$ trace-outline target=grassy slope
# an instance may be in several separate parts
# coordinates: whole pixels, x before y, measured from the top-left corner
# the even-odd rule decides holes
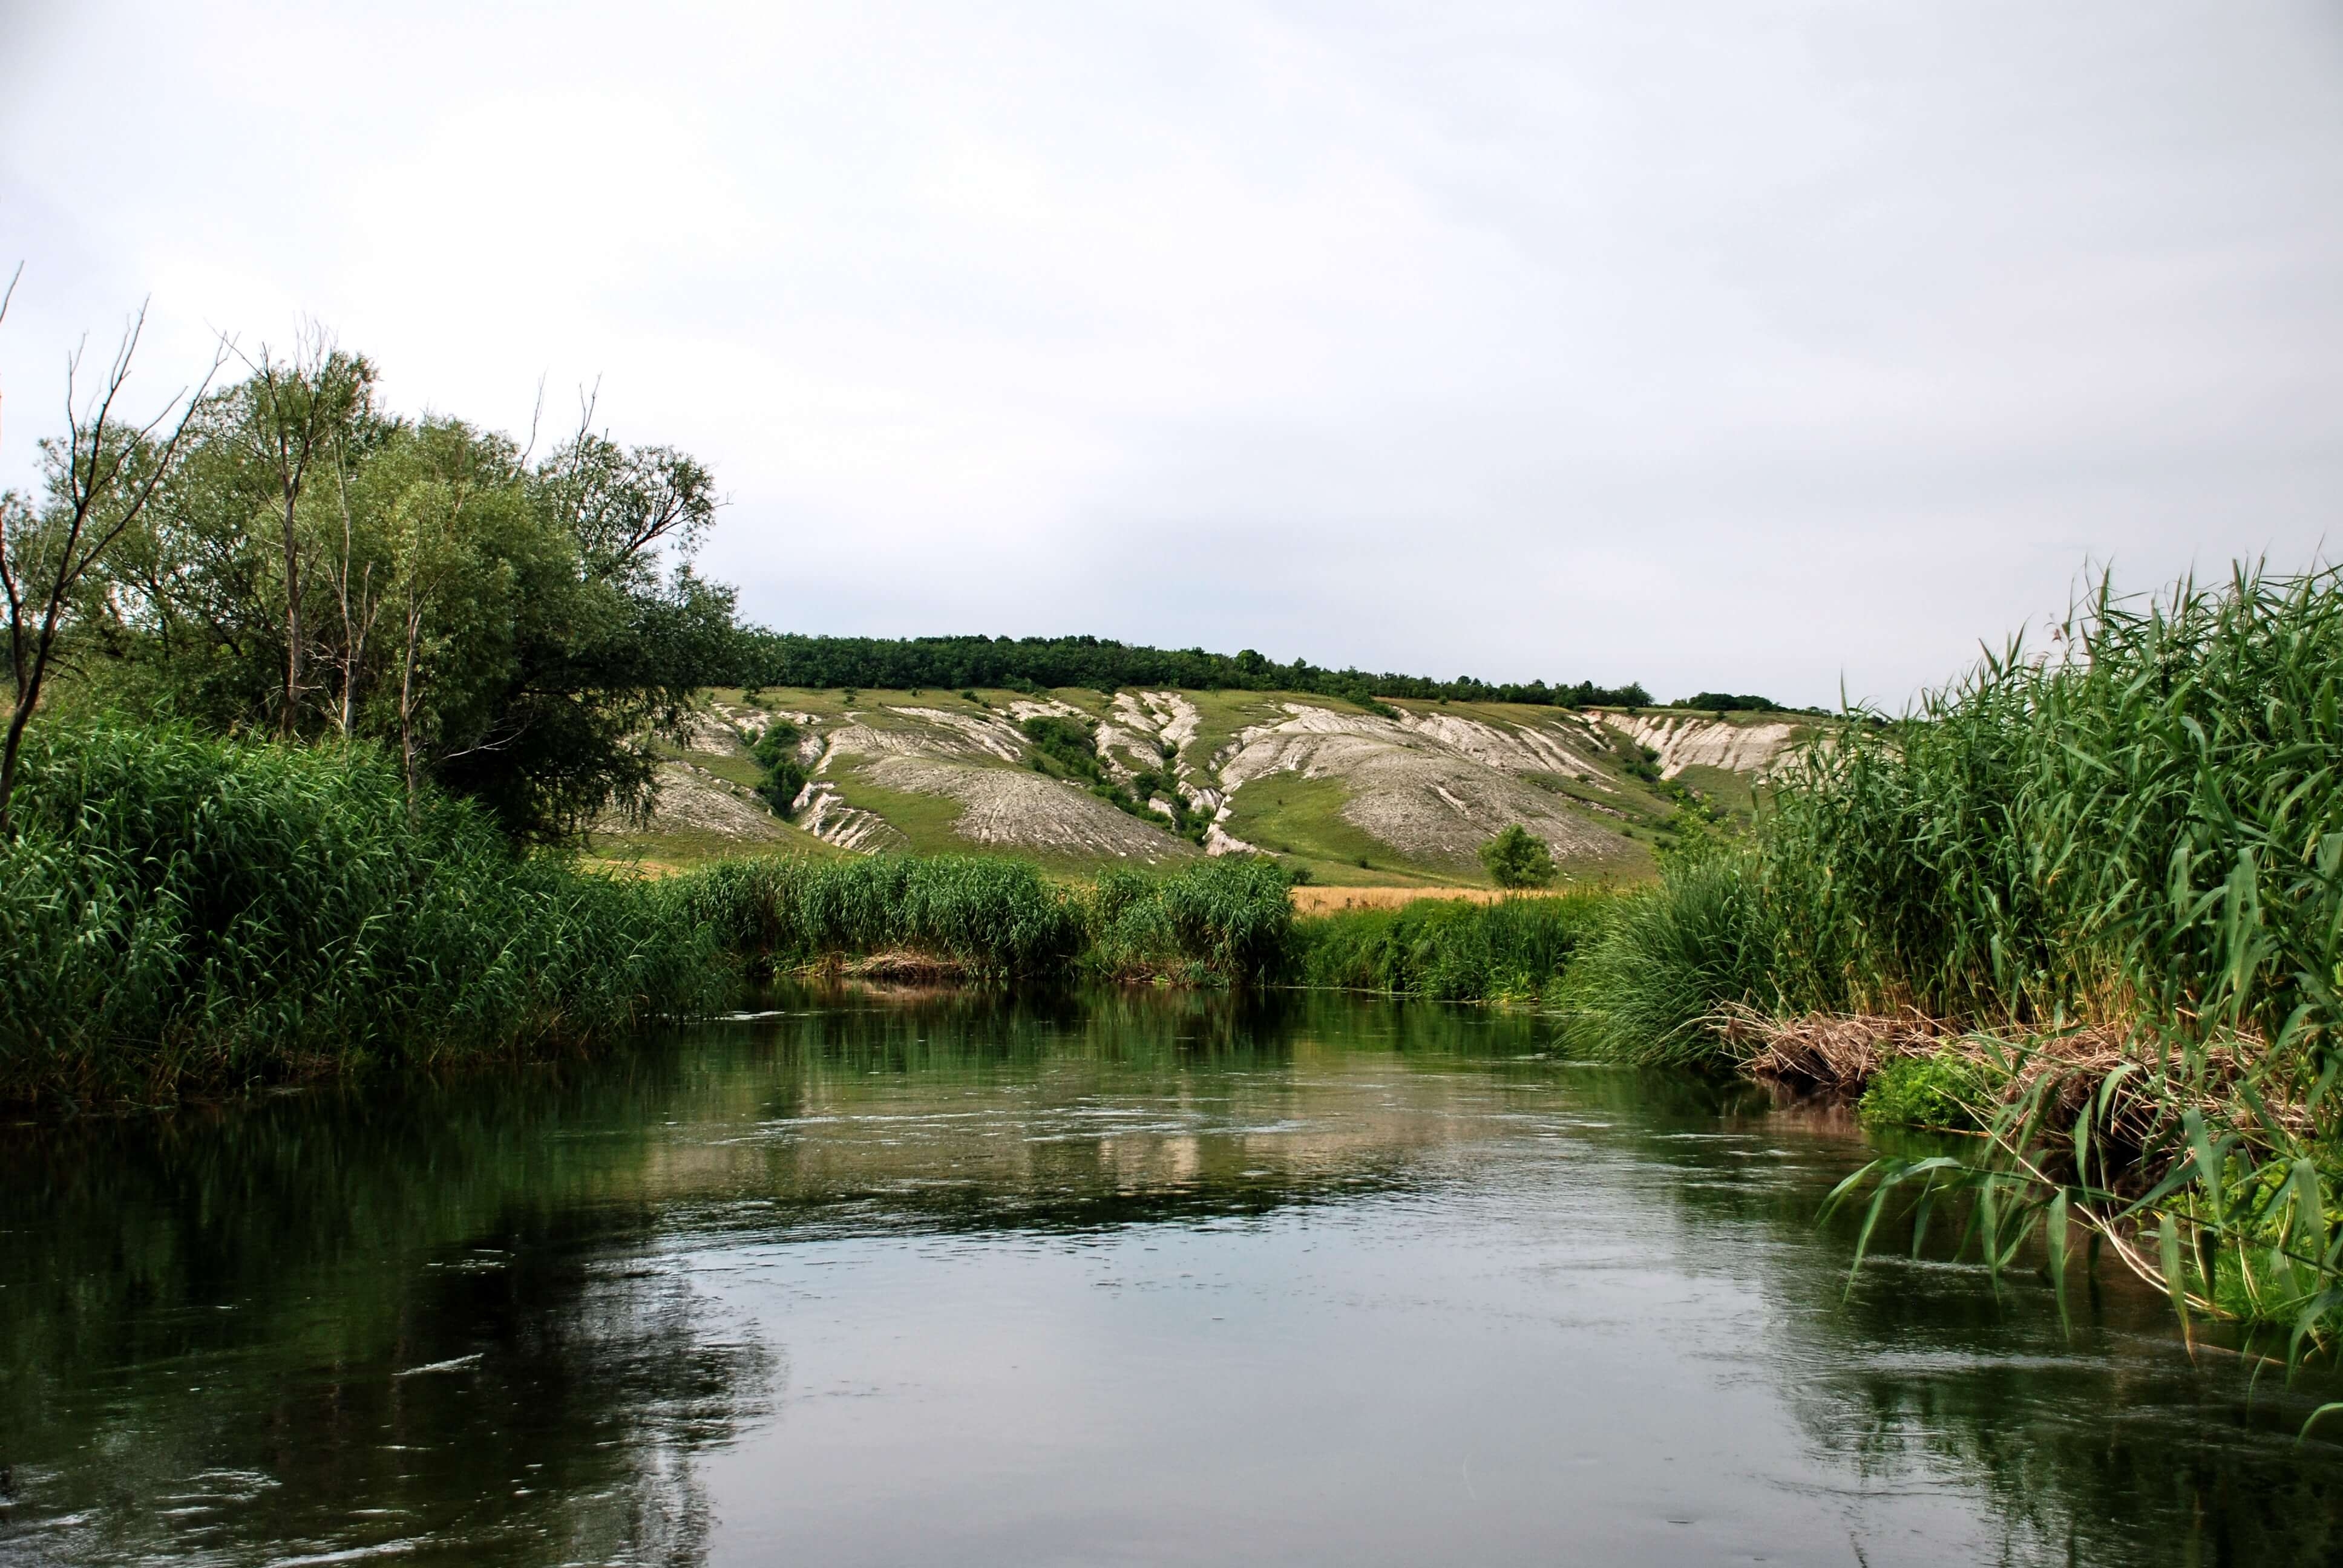
[[[1234,795],[1228,831],[1307,868],[1314,881],[1333,886],[1486,886],[1481,868],[1468,861],[1430,861],[1401,854],[1342,817],[1350,789],[1339,779],[1306,779],[1289,772],[1249,782]],[[1601,763],[1611,789],[1563,775],[1531,775],[1525,782],[1547,790],[1592,824],[1617,835],[1615,854],[1574,862],[1567,869],[1577,879],[1637,880],[1650,876],[1674,802],[1626,773],[1624,741],[1619,753]],[[851,704],[839,689],[775,689],[759,690],[752,702],[737,689],[713,692],[717,703],[738,711],[811,715],[818,729],[853,720],[876,730],[923,728],[890,709],[912,707],[1004,718],[1021,693],[980,689],[973,701],[952,689],[858,690]],[[852,765],[835,766],[829,776],[849,805],[881,815],[918,853],[1003,853],[1040,860],[1056,873],[1082,873],[1102,863],[1095,857],[1057,856],[973,844],[953,830],[962,807],[947,797],[908,792],[874,784]],[[1291,702],[1349,712],[1357,709],[1337,698],[1282,692],[1188,691],[1180,695],[1198,710],[1198,732],[1183,755],[1199,769],[1247,727],[1278,723]],[[670,866],[721,858],[749,849],[705,832],[599,836],[597,854]],[[1443,713],[1505,728],[1553,722],[1554,710],[1517,705],[1412,702],[1394,705],[1418,713]],[[1747,781],[1720,769],[1696,769],[1684,780],[1730,811],[1747,811]],[[734,749],[685,753],[685,760],[734,784],[753,784],[757,770],[744,750]],[[1099,719],[1111,715],[1112,699],[1086,688],[1042,693]],[[836,853],[807,834],[790,829],[783,847]],[[1017,765],[981,755],[952,759],[957,766],[1008,769]]]

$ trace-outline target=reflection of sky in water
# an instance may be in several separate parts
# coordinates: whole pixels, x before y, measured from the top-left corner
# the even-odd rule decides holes
[[[2320,1389],[2263,1386],[2249,1407],[2236,1359],[2210,1350],[2192,1371],[2153,1300],[2109,1280],[2063,1339],[2038,1284],[2020,1276],[1998,1302],[1977,1270],[1892,1261],[1841,1302],[1845,1239],[1814,1228],[1817,1199],[1863,1152],[1841,1120],[1771,1108],[1755,1093],[1557,1064],[1529,1020],[1317,998],[1252,1010],[1219,999],[1115,996],[1091,1007],[922,1002],[780,1009],[629,1059],[404,1091],[288,1096],[230,1111],[14,1133],[0,1141],[14,1206],[0,1257],[0,1460],[12,1473],[0,1561],[773,1562],[1826,1563],[2312,1561],[2337,1539],[2338,1451],[2290,1439]]]

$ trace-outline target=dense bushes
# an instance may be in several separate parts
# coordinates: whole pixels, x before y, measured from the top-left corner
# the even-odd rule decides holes
[[[1296,977],[1305,985],[1463,1001],[1533,1000],[1549,992],[1597,929],[1612,896],[1607,894],[1579,893],[1559,897],[1510,899],[1493,903],[1427,898],[1395,909],[1349,910],[1302,922],[1296,929]]]
[[[713,1005],[721,976],[708,940],[687,924],[659,917],[659,891],[580,873],[557,859],[517,857],[478,809],[425,791],[412,815],[399,770],[367,747],[296,749],[204,739],[184,730],[100,727],[34,732],[16,801],[20,831],[0,852],[0,1093],[17,1098],[45,1089],[104,1096],[166,1094],[182,1081],[231,1081],[361,1061],[431,1061],[588,1039]]]

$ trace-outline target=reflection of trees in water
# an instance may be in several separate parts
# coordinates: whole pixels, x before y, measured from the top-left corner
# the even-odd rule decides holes
[[[1062,1231],[1263,1215],[1282,1209],[1422,1186],[1422,1151],[1453,1141],[1439,1091],[1417,1087],[1389,1107],[1356,1078],[1454,1068],[1457,1097],[1483,1097],[1491,1056],[1531,1055],[1545,1027],[1521,1015],[1392,1006],[1319,994],[1122,990],[1041,999],[930,993],[880,997],[849,990],[813,1008],[800,993],[777,993],[769,1017],[742,1026],[741,1046],[761,1065],[754,1107],[765,1134],[719,1152],[691,1151],[695,1170],[667,1173],[680,1186],[754,1187],[776,1206],[743,1221],[799,1236],[897,1231]],[[1114,1121],[1100,1106],[1148,1104],[1151,1113]],[[1398,1065],[1373,1048],[1400,1050]]]
[[[0,1137],[0,1181],[12,1199],[0,1249],[0,1457],[20,1494],[0,1534],[0,1560],[173,1555],[230,1561],[422,1539],[426,1560],[696,1562],[711,1524],[694,1459],[763,1411],[782,1365],[659,1263],[660,1234],[686,1226],[710,1242],[852,1233],[1074,1230],[1242,1217],[1478,1179],[1455,1155],[1454,1115],[1503,1111],[1516,1094],[1578,1181],[1612,1183],[1656,1257],[1756,1288],[1766,1342],[1751,1347],[1804,1427],[1803,1462],[1869,1486],[1950,1485],[1989,1500],[2010,1561],[2307,1563],[2343,1543],[2331,1449],[2289,1447],[2305,1396],[2266,1384],[2248,1412],[2235,1368],[2204,1374],[2139,1345],[2169,1340],[2161,1306],[2111,1281],[2068,1345],[2040,1287],[2020,1278],[1999,1303],[1978,1276],[1940,1269],[1883,1270],[1838,1306],[1849,1242],[1815,1244],[1819,1197],[1863,1154],[1845,1120],[1777,1109],[1747,1087],[1553,1067],[1548,1027],[1527,1016],[1322,996],[1121,992],[1080,999],[774,999],[786,1016],[693,1032],[679,1049],[446,1086],[298,1096],[217,1114],[81,1125]],[[88,1523],[59,1535],[39,1523],[85,1509]]]
[[[2343,1557],[2343,1463],[2331,1445],[2293,1443],[2302,1419],[2322,1400],[2338,1396],[2329,1370],[2288,1391],[2276,1372],[2255,1384],[2248,1366],[2218,1346],[2201,1346],[2194,1365],[2177,1342],[2167,1305],[2120,1272],[2079,1285],[2069,1297],[2076,1332],[2066,1334],[2036,1260],[2020,1259],[1996,1291],[1982,1269],[1944,1264],[1961,1219],[1938,1214],[1922,1263],[1896,1260],[1910,1246],[1909,1224],[1885,1224],[1873,1247],[1888,1254],[1846,1293],[1855,1217],[1817,1237],[1817,1211],[1828,1187],[1870,1155],[1845,1114],[1810,1105],[1776,1108],[1763,1092],[1738,1086],[1660,1085],[1626,1078],[1585,1085],[1584,1104],[1608,1106],[1614,1125],[1597,1135],[1671,1180],[1651,1188],[1672,1213],[1671,1243],[1695,1267],[1750,1280],[1765,1294],[1773,1342],[1750,1347],[1780,1386],[1815,1458],[1871,1488],[1949,1483],[1983,1496],[2001,1536],[1998,1560],[2015,1563],[2290,1563]],[[1740,1132],[1794,1156],[1775,1162],[1738,1157],[1729,1142],[1682,1138],[1687,1131]]]
[[[0,1532],[0,1560],[65,1561],[155,1555],[229,1562],[426,1538],[468,1563],[610,1558],[685,1563],[702,1556],[708,1522],[689,1456],[760,1410],[775,1369],[769,1354],[715,1318],[688,1287],[645,1260],[655,1215],[629,1191],[662,1085],[649,1061],[611,1073],[544,1075],[419,1092],[387,1107],[364,1097],[304,1096],[215,1117],[75,1125],[0,1142],[0,1167],[20,1244],[0,1252],[0,1463],[12,1467],[15,1493]]]

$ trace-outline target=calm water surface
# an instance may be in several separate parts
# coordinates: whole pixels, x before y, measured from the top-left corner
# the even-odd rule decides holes
[[[784,998],[775,1016],[709,1027],[628,1059],[419,1088],[280,1096],[224,1111],[0,1131],[0,1563],[2318,1563],[2343,1551],[2343,1448],[2292,1436],[2335,1381],[2281,1382],[2213,1347],[2189,1360],[2157,1302],[2108,1279],[2062,1332],[2045,1287],[1934,1263],[1884,1267],[1840,1299],[1850,1238],[1813,1221],[1819,1197],[1869,1151],[1843,1118],[1776,1107],[1758,1092],[1567,1065],[1532,1020],[1322,998],[1262,1005],[1143,995],[1059,1005]]]

